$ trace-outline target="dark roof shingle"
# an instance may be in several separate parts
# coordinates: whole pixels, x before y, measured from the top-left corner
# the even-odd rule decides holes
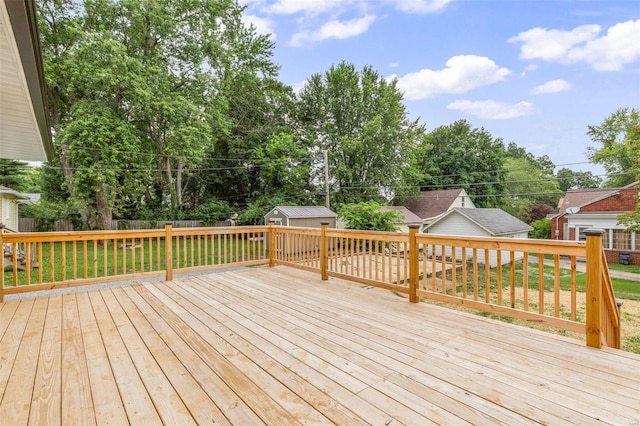
[[[440,215],[449,210],[454,201],[459,197],[463,189],[451,189],[447,190],[427,191],[420,192],[419,195],[408,197],[405,202],[408,209],[422,219],[429,219]]]
[[[499,208],[454,208],[428,226],[427,229],[452,214],[460,214],[484,229],[493,236],[507,235],[512,233],[530,231],[534,229],[531,226]]]

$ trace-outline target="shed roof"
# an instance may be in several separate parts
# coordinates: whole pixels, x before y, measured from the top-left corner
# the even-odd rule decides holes
[[[426,230],[430,228],[452,214],[459,214],[471,221],[482,228],[493,236],[506,235],[519,232],[531,231],[533,228],[524,222],[504,211],[498,208],[454,208],[446,213],[442,216],[426,227]]]
[[[277,206],[268,213],[270,213],[275,210],[279,210],[286,216],[290,218],[312,218],[317,217],[321,218],[326,217],[337,217],[338,215],[329,209],[323,206]]]
[[[450,189],[448,190],[424,191],[419,193],[419,195],[408,197],[405,203],[409,210],[422,219],[429,219],[440,215],[449,210],[454,201],[461,195],[464,189]]]

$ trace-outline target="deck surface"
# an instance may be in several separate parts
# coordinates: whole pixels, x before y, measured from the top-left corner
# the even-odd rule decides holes
[[[589,348],[579,341],[422,303],[412,304],[391,292],[334,279],[322,283],[316,274],[281,266],[211,274],[172,282],[158,282],[9,301],[0,305],[0,423],[4,425],[39,424],[221,424],[249,425],[328,424],[422,425],[433,424],[604,424],[637,425],[640,420],[640,356],[614,350]]]

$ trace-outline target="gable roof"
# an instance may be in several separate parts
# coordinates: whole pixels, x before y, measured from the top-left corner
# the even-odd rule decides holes
[[[323,206],[277,206],[268,213],[270,213],[274,210],[279,210],[286,216],[290,218],[296,218],[333,217],[337,217],[338,215],[329,209]]]
[[[527,232],[534,229],[529,225],[499,208],[453,208],[425,228],[427,230],[447,217],[454,214],[459,214],[477,225],[493,236],[506,235],[519,232]]]
[[[621,188],[610,188],[602,189],[604,188],[586,189],[568,189],[564,197],[558,202],[559,214],[564,214],[569,207],[582,207],[595,202],[618,194],[621,189],[626,189],[631,188],[640,184],[640,182],[635,182],[633,183]]]
[[[464,189],[450,189],[448,190],[426,191],[422,191],[419,195],[408,197],[405,203],[408,209],[424,220],[438,216],[446,212],[454,202],[464,191]]]
[[[399,212],[403,216],[403,220],[401,223],[409,225],[412,224],[418,224],[418,225],[422,223],[422,219],[418,216],[412,212],[406,207],[402,206],[383,206],[379,209],[382,211],[389,211],[394,210]]]
[[[25,195],[7,187],[0,185],[0,194],[2,194],[13,195],[15,198],[23,200],[27,200],[30,198],[29,197]]]

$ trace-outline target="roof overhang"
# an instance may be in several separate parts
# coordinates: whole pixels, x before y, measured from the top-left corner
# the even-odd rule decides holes
[[[19,200],[29,200],[29,198],[27,195],[23,194],[11,189],[7,188],[3,188],[1,189],[0,190],[0,195],[10,195]]]
[[[0,0],[0,84],[0,158],[30,161],[46,161],[53,158],[53,147],[47,109],[44,73],[39,37],[35,0]]]

